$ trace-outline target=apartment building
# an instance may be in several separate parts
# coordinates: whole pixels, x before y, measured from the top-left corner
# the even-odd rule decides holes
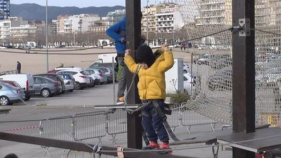
[[[52,20],[51,27],[51,34],[53,35],[57,35],[58,27],[58,20]]]
[[[69,16],[67,15],[59,15],[57,18],[57,33],[65,33],[65,25],[64,27],[65,23],[65,20],[68,19]]]
[[[141,28],[143,33],[152,32],[156,32],[156,15],[159,11],[160,12],[161,7],[157,7],[156,5],[150,5],[152,6],[145,7],[142,11],[143,16],[142,19],[142,28]]]
[[[233,14],[232,13],[232,8],[230,8],[231,4],[230,6],[226,5],[229,2],[231,2],[231,0],[203,0],[199,2],[199,16],[195,18],[196,24],[197,25],[225,25],[230,19],[228,18],[232,18],[230,16],[226,16],[225,12]]]
[[[11,38],[15,39],[22,40],[22,42],[26,42],[23,40],[29,41],[27,40],[34,39],[35,39],[37,32],[37,27],[33,25],[22,25],[18,27],[11,27],[10,30],[10,34]]]
[[[4,20],[0,22],[0,38],[3,42],[3,40],[8,40],[10,38],[10,34],[11,22],[10,20]]]
[[[0,20],[5,20],[9,19],[10,13],[10,0],[0,0]]]
[[[82,14],[78,15],[74,15],[70,16],[69,15],[61,16],[63,15],[58,16],[56,21],[54,21],[54,28],[56,24],[57,29],[57,33],[68,33],[83,32],[81,33],[90,31],[89,30],[89,26],[92,21],[96,21],[101,19],[100,18],[98,15],[90,14]]]
[[[181,14],[178,9],[179,8],[164,8],[166,9],[161,9],[160,12],[155,15],[156,17],[156,31],[160,33],[172,33],[176,30],[181,28],[184,26],[184,22]]]
[[[126,10],[124,9],[122,10],[116,10],[112,12],[109,12],[107,16],[109,21],[109,24],[110,26],[113,25],[119,21],[126,16]]]
[[[100,20],[96,21],[92,21],[89,26],[89,31],[92,32],[97,33],[101,33],[105,34],[106,31],[109,27],[109,21],[107,20]]]
[[[73,32],[85,32],[89,31],[89,28],[90,22],[100,20],[100,17],[98,15],[86,14],[79,14],[81,15],[76,15],[70,16],[68,20],[70,20],[71,26],[72,27],[71,30]]]
[[[227,25],[231,26],[232,24],[232,0],[201,0],[198,5],[199,9],[199,15],[195,19],[197,27],[199,25]],[[278,0],[256,0],[255,9],[255,19],[256,27],[264,27],[274,25],[276,25],[281,22],[281,2]]]

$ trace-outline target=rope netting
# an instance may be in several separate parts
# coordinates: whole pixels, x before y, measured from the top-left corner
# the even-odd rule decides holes
[[[224,124],[232,125],[232,33],[230,28],[232,28],[232,0],[178,0],[178,8],[184,20],[185,24],[184,28],[188,35],[186,42],[192,44],[192,48],[188,51],[193,53],[192,76],[195,76],[195,84],[192,91],[192,99],[184,105],[183,109],[194,115],[201,115],[203,119],[209,118],[206,123],[215,121]],[[281,1],[256,0],[256,38],[256,101],[256,125],[270,123],[274,126],[280,126],[279,119],[281,107],[281,99],[280,95],[281,81],[281,68],[280,41],[281,37],[280,24],[281,17],[278,9],[281,5]]]

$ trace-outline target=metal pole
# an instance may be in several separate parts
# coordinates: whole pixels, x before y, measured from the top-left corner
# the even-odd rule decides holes
[[[113,76],[113,101],[114,99],[113,103],[116,104],[116,95],[115,92],[116,94],[115,85],[115,69],[114,71],[115,66],[114,63],[115,59],[116,58],[112,57],[112,62]]]
[[[191,79],[192,85],[194,81],[193,76],[193,70],[192,72],[193,66],[193,51],[191,54],[191,66],[190,67]],[[192,86],[191,84],[191,92],[190,96],[192,97],[193,84]]]
[[[233,15],[233,20],[232,22],[233,26],[243,26],[243,31],[235,30],[234,29],[232,37],[233,43],[233,107],[233,133],[250,133],[255,132],[255,31],[249,28],[255,28],[255,0],[232,0]],[[233,158],[255,158],[255,153],[234,147],[233,150]]]
[[[47,60],[46,58],[47,62],[47,71],[49,71],[49,55],[48,40],[48,0],[46,0],[46,20],[45,24],[46,28],[46,48]]]
[[[149,45],[149,38],[148,27],[149,29],[148,24],[148,16],[150,15],[150,11],[147,12],[147,30],[146,28],[147,32],[146,30],[147,34],[147,41],[148,43],[147,44]],[[148,10],[148,6],[149,0],[147,0],[147,10]]]

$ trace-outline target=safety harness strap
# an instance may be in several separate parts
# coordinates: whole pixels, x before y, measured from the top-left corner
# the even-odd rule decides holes
[[[170,136],[175,142],[180,141],[173,132],[170,126],[167,121],[167,116],[164,114],[157,101],[152,101],[153,104],[159,116],[162,118],[163,124],[165,127]]]

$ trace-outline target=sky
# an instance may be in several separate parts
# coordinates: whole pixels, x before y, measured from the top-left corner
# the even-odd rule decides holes
[[[118,5],[125,6],[125,1],[127,0],[48,0],[49,7],[50,6],[63,6],[61,7],[69,6],[84,7],[94,6],[98,7],[103,6],[113,6]],[[46,4],[46,0],[10,0],[11,4],[15,4],[30,3],[34,3],[45,6]],[[149,0],[149,4],[154,4],[155,2],[159,2],[162,0]],[[142,7],[147,5],[147,0],[141,0],[142,6]]]

